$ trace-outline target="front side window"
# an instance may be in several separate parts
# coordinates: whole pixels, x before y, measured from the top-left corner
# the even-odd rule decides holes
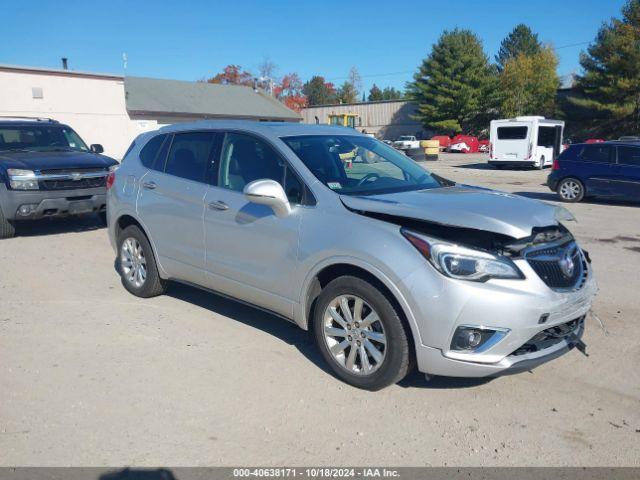
[[[377,140],[370,137],[341,135],[299,136],[281,138],[321,182],[337,193],[353,195],[379,194],[413,190],[437,188],[445,185],[405,155]]]
[[[221,156],[218,186],[232,190],[241,192],[247,184],[255,180],[264,179],[274,180],[281,184],[291,203],[302,203],[303,187],[301,182],[288,165],[274,149],[264,142],[249,135],[234,133],[228,133],[225,137]]]
[[[618,147],[618,163],[626,165],[636,166],[640,167],[640,147],[620,146],[622,147]]]
[[[52,126],[43,126],[37,125],[31,126],[17,125],[15,126],[4,126],[0,127],[0,151],[77,151],[88,152],[89,148],[87,146],[77,133],[68,127],[58,125]]]
[[[164,169],[165,173],[189,180],[200,182],[205,182],[208,169],[211,164],[214,145],[214,133],[210,132],[189,132],[187,133],[179,133],[174,135]]]
[[[497,136],[499,140],[522,140],[527,138],[528,132],[528,126],[512,126],[508,127],[497,127]]]
[[[580,153],[579,158],[583,161],[589,162],[608,163],[612,161],[611,156],[611,147],[607,145],[585,145]]]

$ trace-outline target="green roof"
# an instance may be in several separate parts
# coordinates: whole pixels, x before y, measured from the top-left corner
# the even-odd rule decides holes
[[[209,118],[231,118],[277,120],[301,121],[300,115],[269,95],[245,86],[213,84],[202,82],[192,82],[127,76],[124,80],[127,110],[131,113],[155,113],[170,114]]]

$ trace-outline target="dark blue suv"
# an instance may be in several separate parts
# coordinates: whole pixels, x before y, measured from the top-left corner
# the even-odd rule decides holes
[[[106,181],[111,167],[118,163],[112,158],[102,155],[103,149],[99,144],[88,146],[73,129],[54,120],[47,119],[14,118],[10,119],[0,117],[0,239],[14,236],[16,221],[39,219],[45,217],[98,213],[105,221],[106,205]]]
[[[611,141],[602,143],[588,144],[573,144],[554,161],[552,172],[548,177],[547,184],[550,189],[557,192],[561,199],[568,202],[580,202],[583,198],[595,196],[625,199],[635,199],[640,200],[640,141]]]

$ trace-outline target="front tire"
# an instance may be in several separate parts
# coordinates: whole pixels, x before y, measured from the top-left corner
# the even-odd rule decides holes
[[[585,192],[584,186],[581,181],[577,179],[572,177],[568,177],[560,181],[557,188],[557,192],[562,201],[573,203],[580,202],[584,198]]]
[[[5,217],[1,209],[0,210],[0,239],[4,239],[11,238],[15,236],[15,227],[13,223]]]
[[[163,294],[166,290],[166,281],[160,278],[152,248],[145,234],[136,225],[131,225],[123,230],[118,237],[117,270],[121,277],[123,286],[132,294],[143,298],[149,298]]]
[[[331,281],[322,291],[318,298],[314,312],[313,326],[316,343],[323,357],[337,377],[349,384],[358,388],[375,391],[400,381],[409,371],[411,354],[409,340],[399,313],[384,293],[368,282],[356,277],[344,276]]]

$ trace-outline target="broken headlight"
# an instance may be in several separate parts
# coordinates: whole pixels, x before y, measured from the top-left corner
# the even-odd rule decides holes
[[[422,235],[402,228],[401,232],[424,257],[441,273],[451,278],[481,282],[492,278],[501,279],[523,279],[524,275],[509,258],[478,250],[471,249]]]

